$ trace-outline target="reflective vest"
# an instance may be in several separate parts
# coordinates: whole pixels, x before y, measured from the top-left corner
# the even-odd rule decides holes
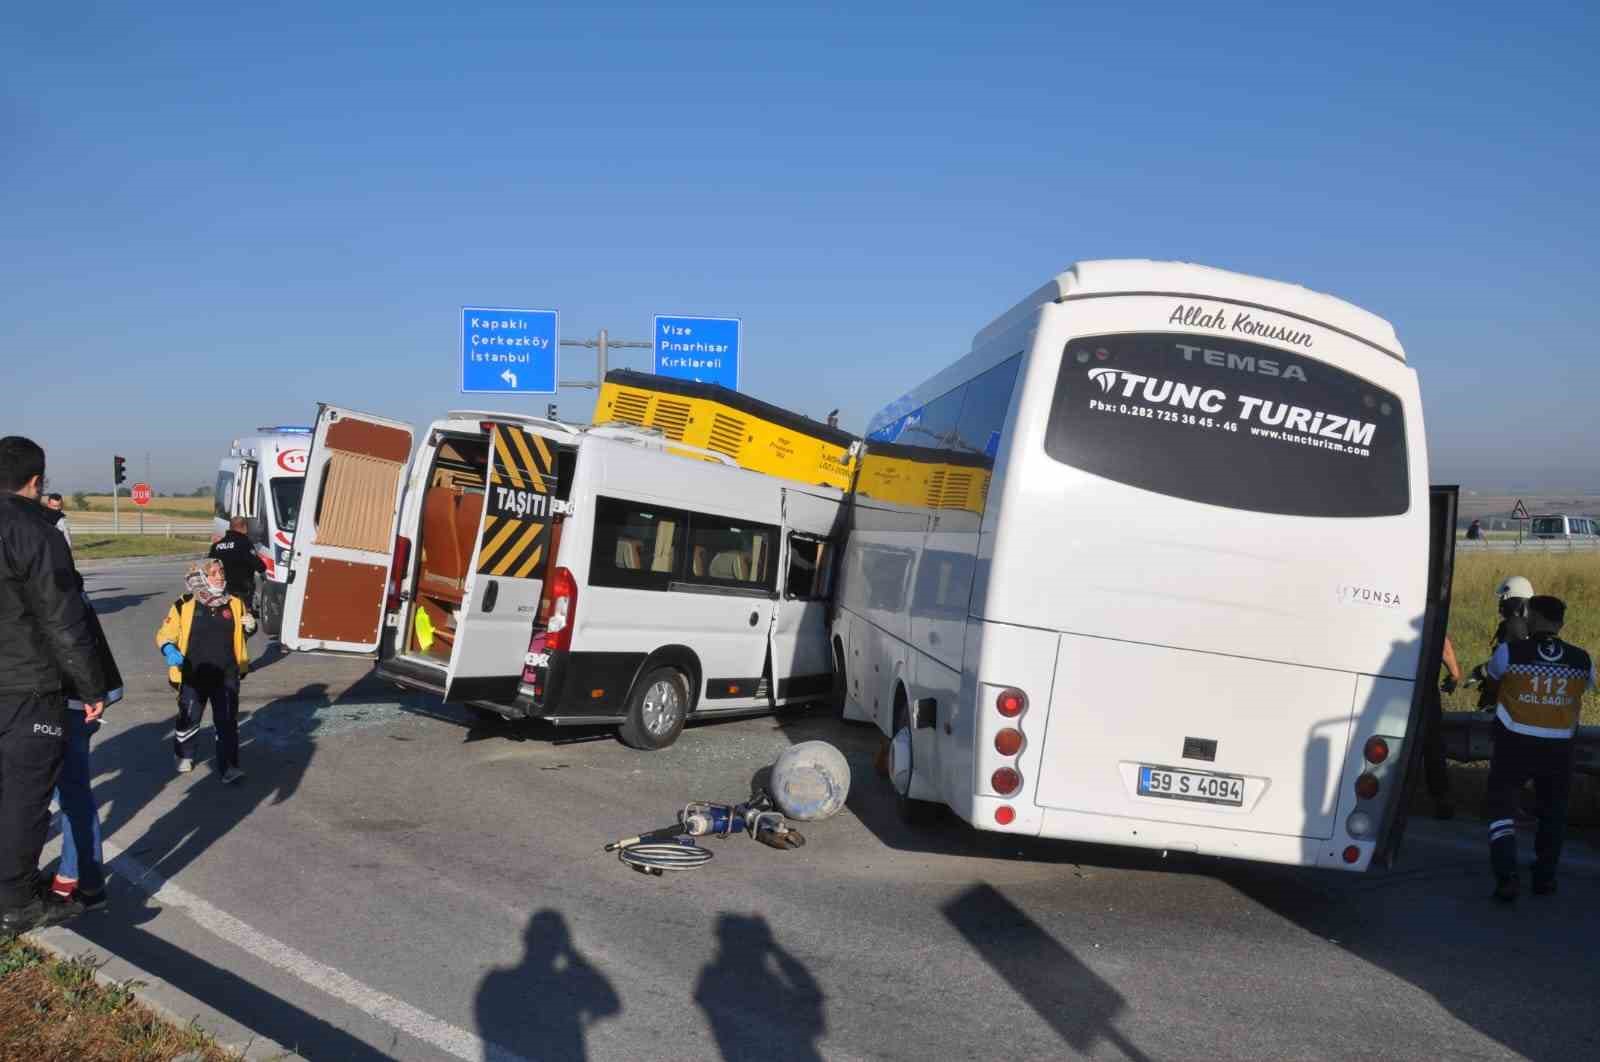
[[[1501,723],[1514,732],[1544,738],[1570,739],[1578,724],[1584,692],[1597,684],[1593,662],[1586,652],[1555,637],[1545,636],[1501,644],[1486,670],[1489,675],[1499,679],[1499,693],[1496,713]]]

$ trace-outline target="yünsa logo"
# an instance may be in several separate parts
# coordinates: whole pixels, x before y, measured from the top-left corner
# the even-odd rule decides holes
[[[1098,385],[1102,393],[1109,393],[1116,384],[1120,373],[1119,369],[1104,367],[1088,369],[1088,377]]]

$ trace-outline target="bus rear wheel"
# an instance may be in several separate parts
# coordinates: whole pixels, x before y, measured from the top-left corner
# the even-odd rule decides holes
[[[672,667],[660,667],[647,672],[635,686],[629,697],[627,717],[619,729],[619,738],[631,748],[650,751],[666,748],[677,739],[685,725],[689,701],[688,684],[681,672]]]
[[[896,815],[903,824],[916,828],[926,828],[937,824],[944,818],[944,805],[907,796],[914,767],[914,744],[910,727],[910,714],[903,694],[897,693],[894,715],[894,736],[891,740],[887,758],[889,782],[894,795]]]

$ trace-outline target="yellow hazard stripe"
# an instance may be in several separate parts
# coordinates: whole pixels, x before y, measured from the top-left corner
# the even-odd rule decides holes
[[[538,471],[546,475],[552,474],[554,469],[554,462],[545,442],[541,436],[530,434],[529,436],[537,449],[541,463]]]
[[[543,529],[544,524],[530,523],[524,533],[516,543],[495,566],[491,574],[498,575],[504,575],[510,570],[517,560]]]
[[[480,558],[479,565],[480,571],[485,569],[490,559],[510,536],[519,528],[519,522],[513,519],[506,519],[502,527],[490,540],[486,541],[480,552]]]
[[[530,557],[513,575],[514,578],[525,578],[535,569],[540,562],[543,552],[543,545],[538,545],[534,550]]]
[[[543,470],[536,464],[527,444],[528,434],[520,430],[515,430],[512,435],[513,441],[523,460],[522,468],[526,471],[531,485],[537,492],[544,493],[546,488],[543,483],[541,474]]]
[[[523,484],[518,471],[516,463],[506,445],[504,432],[497,425],[494,431],[494,444],[498,460],[498,466],[516,487],[521,488]]]

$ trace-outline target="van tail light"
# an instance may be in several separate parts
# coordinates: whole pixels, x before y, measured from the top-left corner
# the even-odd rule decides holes
[[[1017,792],[1021,787],[1022,782],[1020,774],[1014,769],[1010,767],[1002,767],[993,772],[991,779],[991,785],[996,792],[1003,796],[1009,796]]]
[[[1025,709],[1027,705],[1027,698],[1024,692],[1015,688],[1007,688],[999,693],[996,700],[996,707],[1000,714],[1007,718],[1014,718],[1020,715]]]
[[[1370,773],[1363,773],[1357,779],[1354,786],[1355,792],[1358,798],[1364,800],[1369,800],[1377,796],[1380,786],[1378,778]]]
[[[409,568],[411,545],[410,540],[403,536],[396,536],[391,568],[386,606],[387,611],[394,611],[400,608],[402,587]]]
[[[577,584],[570,570],[564,567],[557,567],[552,575],[550,596],[551,608],[545,631],[545,647],[547,651],[568,651],[571,645],[572,633],[576,618],[577,604]]]
[[[1364,758],[1370,763],[1376,765],[1386,761],[1390,752],[1388,744],[1382,737],[1373,736],[1365,743],[1363,751]]]
[[[1014,756],[1021,750],[1023,743],[1023,735],[1019,730],[1007,726],[996,733],[994,741],[994,747],[999,754],[1005,756]]]

